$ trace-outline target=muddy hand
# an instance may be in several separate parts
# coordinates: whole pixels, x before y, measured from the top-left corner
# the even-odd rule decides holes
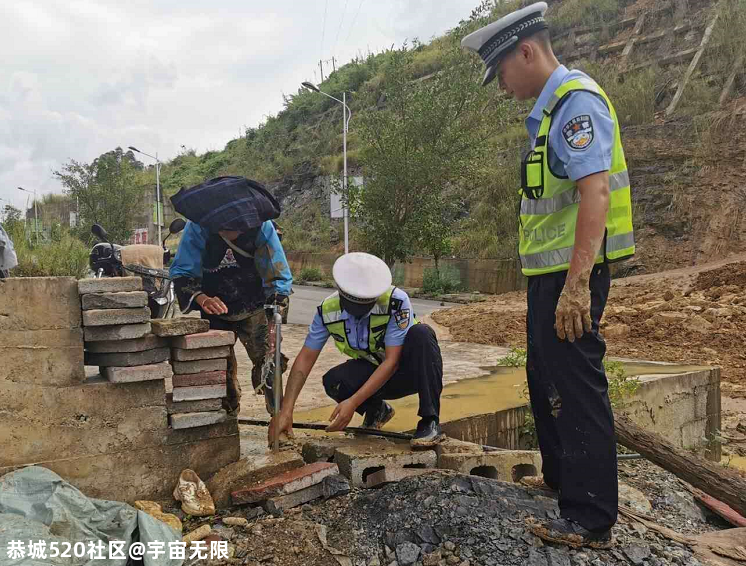
[[[290,438],[294,438],[292,428],[293,420],[293,416],[280,412],[277,423],[275,417],[272,417],[269,425],[268,434],[268,445],[272,446],[276,434],[279,434],[279,438],[280,444],[284,444],[288,442]]]
[[[591,296],[588,281],[576,281],[572,282],[568,280],[560,296],[555,314],[555,327],[558,337],[562,340],[567,338],[570,342],[574,342],[576,338],[580,338],[584,333],[592,330],[590,310],[591,306]]]

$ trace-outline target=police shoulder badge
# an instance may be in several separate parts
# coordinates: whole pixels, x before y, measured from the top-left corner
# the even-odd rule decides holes
[[[394,312],[395,321],[397,325],[400,329],[404,330],[408,327],[410,318],[410,313],[409,309],[403,309]]]
[[[573,118],[564,125],[562,129],[563,137],[571,149],[578,150],[585,150],[591,145],[594,139],[594,129],[590,115],[580,115]]]

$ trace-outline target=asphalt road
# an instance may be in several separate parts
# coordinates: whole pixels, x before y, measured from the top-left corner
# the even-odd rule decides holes
[[[295,324],[302,324],[307,325],[311,323],[317,308],[326,297],[333,293],[331,289],[308,286],[293,285],[294,292],[291,296],[288,323]],[[422,317],[431,313],[436,310],[457,306],[453,303],[444,303],[442,306],[440,302],[426,300],[412,299],[413,307],[417,316]]]

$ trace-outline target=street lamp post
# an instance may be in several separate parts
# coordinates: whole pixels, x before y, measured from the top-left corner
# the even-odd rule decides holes
[[[156,161],[156,177],[157,189],[156,216],[157,220],[158,242],[162,242],[161,225],[162,224],[161,213],[160,176],[161,163],[159,160],[156,152],[155,156],[143,152],[132,146],[129,146],[128,149],[149,157]]]
[[[302,86],[314,92],[320,93],[342,104],[344,109],[343,114],[343,192],[345,199],[343,208],[344,228],[344,241],[345,255],[349,250],[348,221],[349,201],[348,186],[347,163],[347,137],[349,122],[351,115],[351,111],[346,103],[346,92],[343,91],[343,99],[340,100],[319,89],[317,86],[309,82],[302,82]]]
[[[24,192],[26,192],[34,195],[34,201],[35,223],[35,231],[36,241],[38,245],[38,213],[36,193],[36,189],[30,191],[19,186],[18,189]]]

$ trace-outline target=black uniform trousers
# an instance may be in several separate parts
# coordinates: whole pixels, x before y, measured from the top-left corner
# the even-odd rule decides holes
[[[383,400],[397,399],[417,393],[419,397],[419,407],[418,416],[423,417],[439,417],[443,372],[441,353],[434,330],[427,325],[420,323],[411,327],[406,335],[398,369],[380,390],[358,407],[357,412],[363,416],[368,409],[378,410]],[[337,402],[341,402],[351,397],[363,386],[378,367],[364,359],[351,359],[329,370],[323,377],[323,384],[328,395]]]
[[[527,341],[527,376],[531,402],[543,463],[543,477],[548,486],[558,489],[561,517],[575,521],[590,531],[600,532],[611,528],[617,520],[618,497],[616,444],[613,416],[608,395],[608,384],[602,362],[606,349],[605,343],[599,332],[599,325],[608,297],[610,278],[608,264],[594,266],[590,279],[592,331],[573,343],[558,338],[554,327],[556,307],[568,272],[563,272],[529,277],[528,286]]]

